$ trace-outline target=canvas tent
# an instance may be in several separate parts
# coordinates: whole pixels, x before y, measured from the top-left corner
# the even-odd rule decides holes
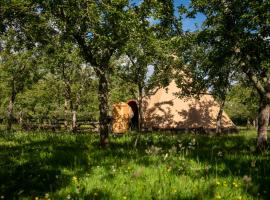
[[[153,94],[148,96],[143,99],[143,105],[142,109],[143,115],[143,122],[142,124],[144,129],[149,130],[157,129],[162,130],[188,130],[192,129],[215,130],[218,113],[220,109],[219,104],[214,100],[213,96],[206,94],[200,96],[200,98],[191,97],[179,98],[176,94],[181,91],[173,80],[166,88],[160,88]],[[126,103],[123,107],[122,112],[130,112],[130,110],[125,107],[130,106],[133,112],[132,117],[125,120],[129,120],[129,126],[137,127],[133,123],[138,121],[138,113],[136,110],[136,101],[132,100]],[[235,130],[236,128],[234,124],[225,112],[223,112],[222,120],[221,124],[223,130]],[[123,116],[132,116],[127,113]],[[127,129],[118,132],[123,132],[127,130]],[[114,115],[113,118],[117,118]]]
[[[144,120],[144,127],[147,129],[199,129],[210,130],[216,128],[216,124],[218,113],[220,109],[219,104],[214,100],[213,96],[206,94],[200,96],[200,98],[190,97],[180,98],[175,94],[181,92],[173,80],[166,88],[161,88],[156,91],[155,94],[149,96],[145,98],[143,102]],[[235,126],[228,116],[225,112],[223,112],[222,121],[222,129],[235,129]]]

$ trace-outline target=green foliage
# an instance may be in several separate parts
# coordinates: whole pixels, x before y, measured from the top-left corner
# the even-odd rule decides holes
[[[266,1],[261,2],[241,1],[215,1],[193,0],[189,14],[189,15],[193,15],[197,12],[201,12],[207,17],[203,24],[202,31],[199,31],[196,37],[197,48],[199,48],[202,56],[199,57],[199,63],[195,59],[194,67],[199,66],[199,73],[205,73],[202,77],[206,79],[209,84],[214,86],[217,90],[216,94],[221,95],[224,88],[226,89],[230,83],[232,74],[240,73],[240,76],[246,75],[246,81],[251,81],[260,94],[264,94],[264,88],[269,83],[266,81],[269,71],[268,67],[269,57],[269,12],[265,12],[270,3]]]
[[[238,84],[233,85],[231,91],[229,92],[227,96],[227,100],[225,108],[226,112],[237,125],[247,125],[247,121],[251,122],[257,118],[258,109],[259,101],[259,96],[257,92],[252,89],[252,88],[240,83],[236,83]]]
[[[259,157],[254,151],[252,145],[256,136],[254,131],[243,131],[239,134],[225,135],[218,137],[213,137],[194,134],[181,134],[149,133],[142,136],[137,148],[133,146],[136,135],[130,134],[120,137],[111,138],[111,147],[105,150],[97,148],[99,136],[95,134],[69,134],[65,133],[59,134],[31,132],[26,133],[20,132],[9,134],[2,132],[0,136],[0,145],[2,149],[0,153],[0,158],[1,169],[0,174],[1,182],[0,195],[5,198],[34,199],[35,197],[57,199],[132,199],[269,199],[269,150]]]

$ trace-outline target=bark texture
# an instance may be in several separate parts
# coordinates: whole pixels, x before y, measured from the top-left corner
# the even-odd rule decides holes
[[[262,151],[266,148],[267,144],[267,133],[269,121],[269,116],[270,106],[269,101],[270,103],[270,93],[269,93],[265,96],[267,97],[261,97],[261,99],[258,116],[258,121],[257,140],[257,151]]]
[[[108,90],[109,92],[108,86],[108,82],[105,71],[97,70],[97,75],[99,79],[98,95],[99,97],[99,110],[100,114],[99,118],[100,134],[100,144],[103,149],[109,145],[109,129],[108,106]]]

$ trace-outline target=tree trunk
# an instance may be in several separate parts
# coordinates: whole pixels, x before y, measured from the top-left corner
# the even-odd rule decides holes
[[[67,98],[65,98],[64,107],[64,127],[66,131],[68,128],[68,102]]]
[[[139,87],[138,88],[139,90],[138,109],[139,116],[138,129],[140,133],[142,130],[143,119],[142,108],[142,88],[140,84],[139,83]]]
[[[221,134],[222,128],[222,119],[224,108],[225,103],[225,99],[223,99],[220,105],[220,107],[217,117],[216,128],[216,132],[217,134]]]
[[[12,93],[10,98],[7,112],[8,119],[7,120],[7,130],[10,131],[12,127],[13,119],[14,119],[13,112],[14,103],[16,95],[14,89],[12,89]]]
[[[77,132],[77,112],[78,111],[74,110],[72,112],[72,131],[73,133]]]
[[[22,128],[23,122],[23,111],[20,111],[19,114],[19,123]]]
[[[270,103],[269,105],[270,99],[270,93],[267,93],[266,97],[261,97],[261,99],[258,116],[258,121],[257,140],[257,148],[256,146],[257,151],[261,151],[265,149],[267,144],[267,132],[269,121],[269,115]]]
[[[134,146],[136,148],[141,135],[142,128],[143,122],[142,104],[142,87],[140,83],[138,85],[139,98],[138,99],[138,112],[139,116],[138,129],[139,133],[135,141]]]
[[[99,81],[98,93],[99,99],[99,113],[100,111],[99,122],[100,140],[100,144],[103,149],[109,145],[109,129],[108,110],[108,91],[109,93],[108,85],[108,81],[105,72],[98,69],[96,71]]]

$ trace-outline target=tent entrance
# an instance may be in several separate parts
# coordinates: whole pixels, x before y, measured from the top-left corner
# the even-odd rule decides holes
[[[131,100],[127,102],[129,106],[130,106],[132,110],[134,115],[131,119],[130,126],[132,131],[133,130],[138,130],[139,126],[139,115],[137,102],[135,100]]]

